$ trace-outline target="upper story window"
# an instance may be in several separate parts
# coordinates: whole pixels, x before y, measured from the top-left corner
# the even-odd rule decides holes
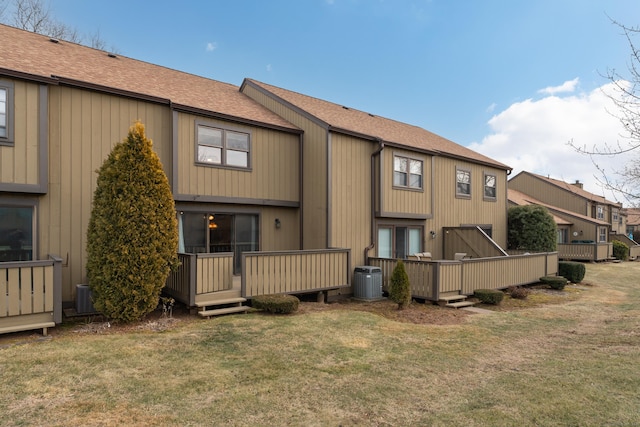
[[[7,145],[13,143],[13,127],[12,118],[13,110],[12,112],[13,104],[13,85],[12,83],[0,80],[0,145]]]
[[[393,185],[399,187],[405,187],[413,189],[423,189],[423,161],[400,156],[394,156],[394,174]]]
[[[496,175],[485,174],[484,179],[484,199],[494,200],[496,199],[497,189],[496,191],[497,186],[496,181],[497,183]]]
[[[460,169],[456,169],[456,196],[469,197],[471,196],[471,171],[467,170]]]
[[[619,214],[618,209],[612,209],[612,222],[614,223],[618,221],[619,219]]]
[[[604,207],[600,205],[598,205],[596,209],[596,219],[604,220]]]
[[[197,162],[202,164],[215,165],[243,168],[249,168],[250,164],[250,134],[248,133],[197,124],[197,152]]]

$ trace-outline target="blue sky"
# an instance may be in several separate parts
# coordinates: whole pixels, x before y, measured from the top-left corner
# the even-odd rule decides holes
[[[123,55],[238,85],[247,77],[425,128],[513,166],[515,173],[524,169],[569,181],[581,179],[591,191],[601,193],[592,176],[597,173],[590,160],[570,152],[569,140],[588,147],[618,139],[619,127],[606,111],[607,103],[600,90],[608,81],[600,75],[612,67],[626,74],[630,51],[620,29],[611,23],[610,17],[632,27],[640,24],[640,0],[238,0],[232,1],[50,0],[54,17],[86,34],[100,33],[101,38]]]

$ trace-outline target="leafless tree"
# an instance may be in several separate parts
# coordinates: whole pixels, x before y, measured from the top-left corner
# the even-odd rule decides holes
[[[612,19],[613,24],[620,28],[630,48],[630,55],[625,76],[615,69],[608,69],[604,75],[611,83],[613,91],[605,94],[612,101],[615,108],[610,113],[618,118],[624,129],[619,136],[619,140],[614,143],[604,143],[600,146],[590,148],[576,144],[572,140],[569,144],[580,153],[590,156],[600,175],[598,179],[604,188],[620,195],[633,205],[640,205],[640,48],[635,37],[640,37],[640,27],[627,26]],[[608,171],[599,164],[598,159],[605,156],[616,157],[620,160],[621,168],[613,171]]]
[[[0,22],[7,23],[19,28],[48,36],[53,38],[76,43],[84,43],[84,38],[75,27],[70,26],[55,19],[52,12],[48,0],[0,0]],[[88,45],[97,49],[106,50],[106,43],[101,37],[98,31],[88,37]]]

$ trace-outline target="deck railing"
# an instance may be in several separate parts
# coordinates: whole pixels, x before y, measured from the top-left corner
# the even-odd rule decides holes
[[[470,295],[477,289],[502,289],[512,286],[535,283],[543,276],[557,274],[558,268],[558,256],[557,252],[521,255],[466,259],[458,261],[441,260],[437,261],[418,261],[404,260],[405,268],[409,277],[413,297],[434,301],[439,299],[440,294],[455,293]],[[370,264],[381,268],[383,279],[383,289],[388,290],[389,279],[398,260],[381,258],[369,258]]]
[[[220,253],[178,254],[180,265],[177,270],[169,275],[163,292],[181,302],[190,306],[194,306],[198,300],[208,299],[211,294],[222,291],[231,289],[233,285],[233,252]]]
[[[50,255],[48,260],[7,262],[0,263],[0,333],[6,333],[36,329],[42,329],[45,336],[49,327],[53,327],[62,322],[62,276],[61,271],[62,259]]]
[[[558,250],[559,258],[563,260],[574,260],[597,261],[603,261],[612,257],[612,243],[607,242],[605,243],[585,243],[563,244],[558,244]]]
[[[290,294],[316,292],[350,286],[351,269],[349,249],[328,249],[324,250],[311,250],[276,252],[243,252],[242,267],[242,296],[250,298],[258,295],[277,294],[283,293]]]

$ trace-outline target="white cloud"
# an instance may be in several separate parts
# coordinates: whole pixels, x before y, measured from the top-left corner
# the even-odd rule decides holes
[[[582,181],[586,190],[606,197],[611,200],[616,200],[615,194],[605,192],[597,180],[600,174],[588,156],[577,153],[568,143],[572,141],[575,145],[589,149],[607,144],[616,146],[624,129],[615,114],[615,106],[606,93],[615,93],[611,83],[587,93],[562,97],[548,96],[538,100],[530,99],[512,104],[508,108],[492,117],[488,123],[492,132],[483,138],[481,142],[474,142],[468,147],[513,167],[512,176],[524,170],[569,182]],[[609,173],[620,170],[633,154],[612,157],[598,156],[595,161]]]
[[[547,87],[543,89],[538,90],[538,93],[543,94],[549,95],[553,95],[559,93],[570,93],[574,92],[576,88],[579,83],[579,77],[569,81],[564,82],[561,86],[553,86]]]
[[[497,107],[497,105],[496,103],[492,103],[487,107],[486,112],[491,113],[493,113]]]
[[[206,46],[206,51],[209,52],[213,51],[217,49],[217,43],[213,42],[208,42]]]

